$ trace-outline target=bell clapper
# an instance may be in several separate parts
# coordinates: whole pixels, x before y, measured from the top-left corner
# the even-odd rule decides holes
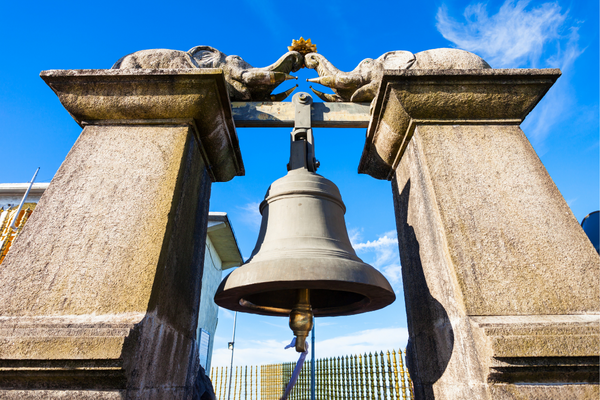
[[[298,289],[297,294],[297,301],[290,314],[289,325],[296,337],[295,347],[297,352],[306,352],[306,340],[312,328],[313,322],[313,315],[312,308],[310,304],[310,289]]]

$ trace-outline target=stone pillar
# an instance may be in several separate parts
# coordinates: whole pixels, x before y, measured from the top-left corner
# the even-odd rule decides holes
[[[79,71],[45,71],[41,75],[73,117],[84,129],[41,199],[35,211],[0,268],[0,397],[12,399],[46,398],[77,399],[182,399],[190,397],[199,366],[195,337],[197,323],[211,182],[229,180],[244,172],[223,76],[220,70],[87,70]]]
[[[599,315],[599,277],[600,259],[523,133],[519,125],[561,74],[558,70],[411,70],[386,72],[376,101],[359,170],[379,179],[392,180],[409,328],[409,367],[418,399],[598,399]]]

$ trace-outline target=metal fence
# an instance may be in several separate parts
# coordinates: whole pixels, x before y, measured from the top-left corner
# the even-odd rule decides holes
[[[12,244],[23,228],[29,217],[35,208],[36,204],[34,203],[25,203],[18,216],[16,214],[18,206],[11,207],[5,210],[0,206],[0,263],[2,263]],[[16,232],[10,227],[16,216],[15,224]]]
[[[393,351],[319,359],[315,361],[316,400],[413,400],[412,382],[405,366],[404,356],[401,350]],[[267,365],[234,367],[231,382],[231,394],[228,386],[230,379],[228,367],[214,367],[211,371],[211,378],[218,400],[279,400],[290,380],[295,363],[285,363]],[[289,397],[290,400],[310,400],[310,361],[306,360],[297,382]]]

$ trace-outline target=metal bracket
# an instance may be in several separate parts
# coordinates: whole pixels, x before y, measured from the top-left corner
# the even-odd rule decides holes
[[[315,159],[314,148],[314,138],[312,130],[311,112],[312,98],[308,93],[301,92],[294,95],[292,99],[295,108],[294,123],[294,129],[291,133],[291,140],[290,161],[288,165],[288,170],[292,170],[300,168],[304,168],[315,173],[320,163]]]

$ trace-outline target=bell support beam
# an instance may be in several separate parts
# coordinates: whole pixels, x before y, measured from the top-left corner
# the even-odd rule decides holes
[[[600,259],[519,126],[560,75],[560,70],[488,70],[386,71],[376,100],[359,171],[392,182],[409,330],[408,363],[417,399],[515,399],[562,398],[598,399],[598,361],[600,345],[599,269]]]
[[[236,127],[295,127],[295,107],[293,102],[232,102],[233,115]],[[312,103],[311,112],[312,127],[319,128],[367,128],[370,120],[370,103],[325,102]]]
[[[227,181],[244,172],[222,71],[216,70],[73,70],[42,72],[42,77],[83,130],[41,199],[38,206],[0,268],[0,397],[4,399],[42,398],[79,399],[190,399],[199,367],[196,335],[211,185],[213,181]]]

